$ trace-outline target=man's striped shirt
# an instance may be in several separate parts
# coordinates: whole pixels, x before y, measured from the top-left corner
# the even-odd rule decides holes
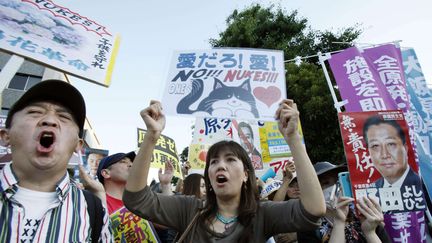
[[[76,187],[75,183],[71,183],[68,173],[64,176],[56,185],[56,191],[58,198],[57,202],[50,206],[40,221],[33,238],[33,243],[44,242],[91,242],[91,231],[90,220],[87,209],[87,203],[82,191]],[[20,235],[22,235],[24,228],[25,209],[18,201],[13,198],[18,189],[18,179],[14,173],[10,163],[0,171],[0,205],[1,209],[0,214],[0,242],[14,242],[21,243]],[[106,208],[104,206],[103,219],[103,224],[99,242],[112,242],[112,235],[109,218]]]

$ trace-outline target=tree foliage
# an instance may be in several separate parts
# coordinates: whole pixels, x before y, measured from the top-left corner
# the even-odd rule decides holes
[[[179,156],[180,156],[180,162],[183,163],[187,161],[188,159],[189,147],[185,147]]]
[[[214,47],[240,47],[274,49],[283,50],[285,60],[293,59],[297,56],[303,57],[347,48],[350,44],[338,44],[334,42],[351,43],[362,33],[358,26],[348,27],[337,32],[313,30],[308,24],[308,19],[299,16],[297,11],[288,12],[282,8],[273,6],[265,7],[255,4],[241,11],[235,10],[226,20],[227,28],[219,34],[219,38],[210,40],[210,44]],[[330,161],[334,163],[341,163],[345,161],[336,112],[327,83],[317,57],[307,59],[299,66],[289,62],[285,66],[286,70],[287,96],[295,100],[299,108],[306,146],[312,161]]]

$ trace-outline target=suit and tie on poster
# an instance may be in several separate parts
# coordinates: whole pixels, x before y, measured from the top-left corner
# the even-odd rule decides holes
[[[390,212],[419,211],[427,209],[421,185],[421,180],[418,172],[418,167],[415,161],[413,149],[408,134],[408,128],[402,112],[400,111],[372,111],[370,112],[347,112],[339,114],[339,121],[343,138],[344,146],[349,168],[351,180],[355,197],[370,196],[379,198],[383,212]]]

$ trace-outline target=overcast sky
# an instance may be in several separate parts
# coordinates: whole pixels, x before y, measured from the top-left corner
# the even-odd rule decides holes
[[[74,79],[74,83],[83,93],[87,106],[87,114],[104,148],[113,153],[135,150],[137,141],[137,127],[146,128],[139,114],[140,110],[146,107],[151,99],[160,99],[166,82],[168,68],[173,50],[209,49],[209,38],[216,38],[226,27],[225,20],[234,9],[241,9],[252,4],[254,1],[216,0],[148,1],[126,0],[118,1],[96,0],[53,0],[56,4],[66,7],[107,27],[109,31],[121,35],[121,44],[114,70],[111,87],[106,88],[84,81]],[[432,20],[430,12],[432,8],[431,2],[424,0],[420,1],[382,0],[345,1],[341,0],[323,1],[279,0],[281,1],[258,1],[266,7],[270,2],[283,7],[288,11],[298,10],[300,16],[307,18],[312,28],[318,30],[337,30],[341,28],[360,24],[364,31],[358,42],[377,44],[402,39],[402,46],[415,48],[428,83],[432,85],[432,61],[430,57],[432,50],[430,43]],[[164,134],[176,140],[178,153],[191,142],[191,126],[193,119],[173,117],[167,117],[167,124]]]

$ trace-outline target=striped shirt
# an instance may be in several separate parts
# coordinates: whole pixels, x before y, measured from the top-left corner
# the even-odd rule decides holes
[[[48,208],[41,220],[33,237],[33,243],[44,242],[91,242],[91,232],[90,219],[88,214],[86,201],[82,191],[77,188],[75,184],[70,182],[68,172],[56,185],[56,192],[59,200]],[[21,242],[20,236],[22,235],[24,228],[25,208],[13,197],[18,189],[18,179],[14,173],[10,163],[0,171],[0,205],[1,209],[0,218],[0,242]],[[104,206],[103,219],[103,224],[99,240],[99,242],[112,242],[112,235],[110,222],[106,208]]]

